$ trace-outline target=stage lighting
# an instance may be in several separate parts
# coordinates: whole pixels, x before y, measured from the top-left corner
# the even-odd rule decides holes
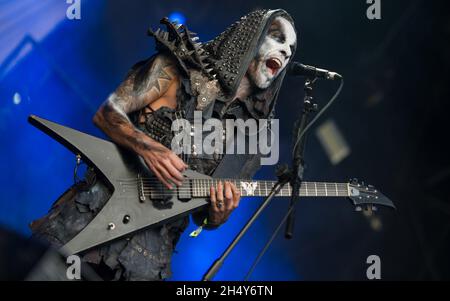
[[[22,100],[21,95],[17,92],[16,92],[13,97],[13,102],[15,105],[19,105],[20,104]]]
[[[176,22],[180,24],[184,24],[186,20],[186,18],[182,13],[178,12],[172,12],[169,16],[169,20],[173,22]]]

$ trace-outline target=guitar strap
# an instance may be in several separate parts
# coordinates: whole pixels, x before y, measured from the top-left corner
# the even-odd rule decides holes
[[[254,166],[255,171],[251,167],[257,163],[255,158],[258,155],[241,154],[243,155],[230,154],[226,154],[223,158],[213,173],[213,178],[247,178],[250,176],[243,176],[246,175],[253,175],[259,167],[259,163],[258,166]],[[241,171],[238,173],[235,171]]]

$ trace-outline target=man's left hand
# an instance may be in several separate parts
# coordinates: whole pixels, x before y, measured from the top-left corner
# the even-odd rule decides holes
[[[223,185],[221,181],[217,184],[217,189],[212,186],[210,188],[210,195],[211,205],[209,211],[208,224],[215,226],[221,225],[226,222],[233,210],[237,208],[239,204],[240,198],[240,192],[235,185],[227,181]]]

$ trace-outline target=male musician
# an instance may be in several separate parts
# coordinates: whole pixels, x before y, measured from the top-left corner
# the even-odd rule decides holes
[[[182,184],[184,170],[189,168],[208,175],[226,177],[252,177],[260,166],[260,155],[239,156],[235,155],[201,154],[192,155],[185,162],[170,149],[172,137],[171,123],[180,116],[193,121],[195,111],[202,111],[204,121],[209,118],[226,119],[272,118],[276,100],[285,72],[285,68],[295,52],[297,38],[292,18],[283,10],[257,10],[243,17],[213,40],[203,44],[199,43],[190,31],[165,20],[169,32],[149,32],[155,38],[158,52],[152,57],[135,65],[117,89],[102,105],[94,117],[94,123],[116,143],[138,154],[162,184],[171,189]],[[170,259],[177,241],[189,222],[188,216],[177,221],[136,233],[131,236],[92,249],[83,254],[82,259],[92,265],[104,279],[142,280],[158,280],[170,277]],[[73,186],[55,203],[48,215],[32,224],[34,234],[48,240],[58,246],[64,245],[88,224],[109,198],[110,193],[100,176],[89,170],[84,181]],[[240,195],[238,190],[232,183],[226,182],[210,188],[210,205],[207,211],[195,214],[194,220],[208,229],[213,229],[224,223],[239,203]],[[239,166],[238,170],[225,163],[230,155]]]

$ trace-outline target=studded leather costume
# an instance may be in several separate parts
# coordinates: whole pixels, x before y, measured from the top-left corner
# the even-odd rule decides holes
[[[278,76],[268,89],[258,91],[246,99],[232,99],[272,20],[279,15],[293,23],[291,18],[284,10],[257,10],[241,18],[216,38],[205,44],[198,43],[193,34],[184,25],[179,26],[164,19],[160,22],[167,26],[167,31],[158,30],[154,32],[149,29],[149,34],[155,38],[158,52],[171,54],[177,60],[180,77],[180,86],[177,96],[177,106],[175,110],[164,107],[150,113],[142,111],[131,114],[130,118],[138,128],[168,148],[174,134],[170,130],[172,121],[177,118],[184,118],[194,122],[194,111],[202,111],[203,119],[216,118],[223,120],[229,118],[256,119],[273,117],[276,98],[284,76],[284,72]],[[83,254],[82,259],[92,264],[104,279],[143,280],[160,280],[170,277],[170,262],[176,243],[188,224],[189,218],[185,217],[171,223],[140,232],[131,236],[88,251]],[[58,246],[62,246],[86,226],[99,211],[110,197],[110,192],[102,180],[89,168],[84,181],[76,184],[63,194],[54,204],[47,215],[31,224],[34,235],[45,239]],[[203,173],[218,177],[241,178],[251,178],[260,166],[260,155],[209,155],[195,154],[195,149],[191,156],[182,157],[191,168]],[[151,62],[154,57],[137,64],[132,68],[137,68]],[[198,219],[205,212],[197,215],[194,220]]]

